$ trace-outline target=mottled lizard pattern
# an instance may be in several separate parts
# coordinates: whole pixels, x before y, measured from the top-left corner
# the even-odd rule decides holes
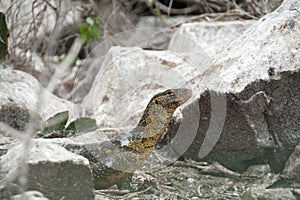
[[[120,188],[128,188],[132,174],[147,158],[154,149],[157,142],[166,131],[172,118],[173,112],[190,98],[192,94],[191,90],[183,88],[178,89],[170,89],[156,95],[151,99],[145,110],[143,115],[138,124],[130,133],[128,137],[124,140],[115,140],[102,143],[95,148],[91,147],[87,147],[88,150],[81,150],[81,154],[89,159],[91,166],[95,185],[95,189],[107,188],[115,184]]]

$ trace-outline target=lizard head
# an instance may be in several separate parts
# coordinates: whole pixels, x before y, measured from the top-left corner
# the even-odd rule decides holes
[[[169,89],[156,95],[150,100],[150,104],[153,104],[160,105],[166,108],[175,109],[187,101],[192,95],[192,90],[184,88],[179,88],[177,89]]]

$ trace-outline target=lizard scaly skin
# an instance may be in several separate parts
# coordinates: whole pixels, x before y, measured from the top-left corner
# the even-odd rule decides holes
[[[110,141],[101,143],[98,147],[93,150],[82,151],[82,155],[86,157],[90,160],[95,185],[95,189],[107,188],[115,184],[120,188],[127,188],[131,179],[132,174],[147,158],[155,148],[155,146],[158,141],[165,132],[171,120],[173,114],[176,109],[190,98],[192,94],[191,90],[182,88],[178,89],[170,89],[156,95],[152,98],[147,106],[141,119],[138,124],[130,133],[125,142],[118,140]]]

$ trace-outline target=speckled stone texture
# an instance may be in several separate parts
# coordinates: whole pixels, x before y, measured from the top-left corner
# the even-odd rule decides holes
[[[34,190],[42,192],[44,196],[50,199],[57,200],[63,199],[67,200],[82,199],[94,199],[94,190],[91,172],[88,160],[81,156],[74,154],[57,144],[54,144],[49,141],[43,141],[38,139],[32,141],[31,147],[29,148],[27,161],[28,165],[28,170],[26,174],[26,190]],[[8,176],[10,177],[19,177],[23,169],[16,166],[24,165],[22,157],[26,155],[24,151],[25,150],[23,144],[19,144],[8,151],[8,153],[1,157],[1,160],[0,164],[2,172],[7,172]],[[15,178],[13,182],[18,183],[18,180]]]
[[[200,111],[199,128],[191,146],[185,153],[184,157],[208,161],[217,161],[231,169],[245,171],[249,165],[269,163],[273,171],[282,172],[285,163],[297,144],[300,140],[300,83],[300,67],[299,47],[300,41],[298,36],[300,32],[300,2],[293,0],[284,1],[278,9],[262,18],[246,31],[214,59],[214,66],[203,74],[195,78],[195,90],[199,90],[200,96],[197,101]],[[226,113],[224,117],[225,121],[222,128],[207,136],[207,131],[210,123],[219,122],[216,118],[223,114],[218,109],[212,110],[211,95],[223,95],[226,99]],[[220,136],[211,152],[203,157],[199,157],[199,152],[205,137],[212,137],[219,132]],[[183,113],[183,121],[188,110],[194,110],[194,106],[188,106]],[[186,139],[191,139],[191,135],[186,135]]]

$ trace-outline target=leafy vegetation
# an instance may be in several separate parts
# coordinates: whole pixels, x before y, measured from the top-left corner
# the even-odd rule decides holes
[[[165,18],[168,18],[168,15],[162,13],[160,9],[157,7],[155,5],[156,0],[153,0],[148,2],[148,6],[154,15],[167,19]]]
[[[94,40],[98,39],[98,38],[100,34],[100,27],[103,27],[104,25],[104,24],[100,18],[96,18],[94,19],[90,17],[87,17],[84,24],[83,22],[80,26],[80,33],[82,40],[83,44],[84,43]]]
[[[66,111],[58,113],[51,117],[45,122],[43,130],[41,131],[43,136],[46,137],[66,137],[74,135],[78,133],[87,132],[95,130],[97,128],[95,119],[87,118],[79,118],[72,122],[67,126],[67,124],[69,117],[69,111]]]

